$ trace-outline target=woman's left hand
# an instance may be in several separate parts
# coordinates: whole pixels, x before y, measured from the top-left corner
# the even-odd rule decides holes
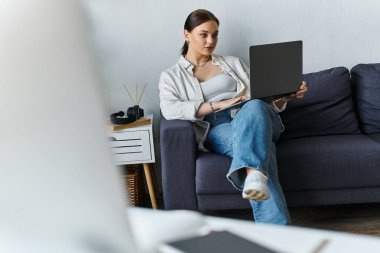
[[[301,81],[303,82],[301,83],[299,91],[296,93],[291,94],[289,97],[291,99],[295,99],[295,98],[299,99],[303,98],[305,93],[307,90],[307,83],[305,81]]]

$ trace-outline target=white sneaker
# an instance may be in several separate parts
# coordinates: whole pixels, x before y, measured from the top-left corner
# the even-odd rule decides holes
[[[269,199],[270,195],[269,194],[269,190],[267,184],[268,179],[267,178],[261,171],[257,170],[255,170],[255,171],[249,174],[246,178],[243,190],[242,197],[249,200],[261,201]]]

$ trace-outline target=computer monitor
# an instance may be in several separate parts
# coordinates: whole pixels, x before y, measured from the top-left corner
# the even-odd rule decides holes
[[[46,0],[31,1],[5,0],[0,2],[0,84],[0,113],[1,117],[0,138],[0,224],[0,251],[9,253],[18,252],[71,252],[89,253],[94,252],[138,252],[134,244],[125,211],[126,204],[118,169],[113,164],[106,137],[104,108],[99,90],[99,82],[87,42],[86,27],[79,2],[75,0],[56,1]]]

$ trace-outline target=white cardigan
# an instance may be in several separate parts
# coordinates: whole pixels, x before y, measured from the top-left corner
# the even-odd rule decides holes
[[[162,72],[159,83],[160,109],[164,117],[169,120],[174,119],[189,120],[194,122],[194,128],[195,130],[199,150],[205,150],[203,144],[206,139],[209,128],[209,123],[195,116],[198,109],[204,100],[198,79],[194,76],[193,71],[194,65],[181,56],[177,63],[168,69]],[[231,56],[224,56],[224,57],[212,54],[212,64],[219,66],[227,73],[237,81],[237,92],[235,98],[243,95],[250,96],[250,90],[249,69],[239,58]],[[272,104],[277,112],[284,110],[286,105],[278,109],[273,102]]]
[[[160,97],[160,105],[163,116],[167,119],[197,120],[196,113],[199,107],[204,101],[199,82],[193,73],[194,65],[181,56],[177,63],[172,67],[162,72],[159,83]],[[249,87],[249,69],[238,58],[229,56],[227,57],[212,55],[212,64],[219,66],[236,80],[237,84],[237,96],[245,95],[250,96]]]

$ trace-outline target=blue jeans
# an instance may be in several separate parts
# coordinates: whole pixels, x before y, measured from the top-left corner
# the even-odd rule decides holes
[[[275,143],[283,130],[283,126],[279,116],[271,105],[263,101],[254,99],[245,103],[233,119],[227,111],[218,113],[215,115],[209,115],[204,119],[210,123],[210,130],[206,142],[206,147],[211,151],[220,154],[226,155],[232,158],[231,166],[227,175],[227,179],[239,190],[243,189],[246,176],[246,167],[253,167],[262,171],[268,178],[268,186],[270,193],[270,199],[263,201],[250,201],[253,211],[254,217],[256,222],[278,224],[289,224],[291,223],[285,199],[279,182],[276,159],[276,150]]]

